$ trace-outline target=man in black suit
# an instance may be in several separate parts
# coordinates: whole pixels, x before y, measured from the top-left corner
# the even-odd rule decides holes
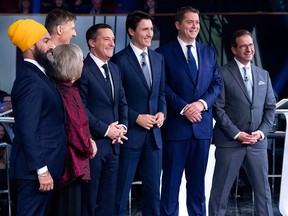
[[[96,215],[114,216],[114,203],[117,183],[119,154],[120,148],[119,144],[122,144],[122,139],[128,139],[124,136],[127,131],[127,115],[128,109],[119,69],[116,65],[108,61],[113,54],[114,46],[114,35],[110,26],[106,24],[97,24],[89,28],[86,33],[86,39],[90,52],[84,61],[83,72],[79,82],[79,89],[81,96],[89,117],[89,122],[92,135],[97,144],[98,150],[97,155],[90,162],[91,181],[83,184],[82,215],[87,215],[91,216]]]
[[[10,177],[17,180],[17,215],[46,215],[49,208],[55,180],[60,178],[63,171],[66,152],[65,113],[62,99],[54,84],[49,79],[46,75],[47,72],[53,69],[49,60],[52,55],[53,45],[49,34],[44,26],[34,20],[28,19],[15,21],[8,29],[8,34],[13,44],[20,48],[23,52],[24,62],[16,73],[16,78],[12,90],[12,95],[13,113],[15,118],[14,139],[10,159]]]
[[[148,14],[141,11],[134,11],[127,16],[126,25],[126,29],[131,41],[129,45],[117,54],[113,56],[113,60],[117,63],[120,68],[129,109],[128,110],[129,127],[127,135],[128,139],[121,148],[119,172],[116,203],[116,215],[125,215],[129,191],[132,184],[137,166],[139,165],[143,191],[142,201],[143,205],[142,214],[148,216],[155,216],[160,215],[160,177],[162,165],[162,140],[160,128],[163,124],[166,113],[165,89],[164,66],[164,59],[162,55],[150,49],[151,41],[153,37],[153,18]]]

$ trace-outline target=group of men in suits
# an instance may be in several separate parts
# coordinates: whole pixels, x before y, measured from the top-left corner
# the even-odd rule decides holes
[[[218,70],[216,53],[213,48],[196,41],[200,28],[199,11],[191,7],[183,7],[176,12],[175,25],[179,35],[176,40],[159,48],[155,51],[149,49],[153,35],[153,17],[141,11],[135,11],[127,15],[126,29],[130,39],[129,45],[121,51],[113,56],[115,38],[111,27],[106,24],[97,24],[90,27],[85,34],[89,52],[85,59],[82,76],[79,81],[79,91],[89,117],[90,130],[98,148],[98,154],[90,161],[91,181],[83,183],[82,200],[82,215],[125,215],[129,192],[138,166],[142,183],[142,214],[147,216],[168,215],[178,215],[179,209],[178,197],[182,174],[185,169],[187,196],[187,207],[189,215],[206,215],[204,181],[210,144],[213,134],[213,109],[216,122],[214,136],[216,147],[216,163],[209,207],[209,215],[225,215],[229,192],[242,164],[245,168],[255,192],[256,215],[273,215],[268,181],[267,148],[267,134],[274,120],[275,102],[270,79],[267,72],[251,64],[254,53],[253,37],[249,32],[241,30],[236,32],[232,39],[232,52],[236,58]],[[30,44],[23,44],[13,28],[7,31],[13,43],[22,49],[24,58],[28,58],[17,75],[12,92],[16,128],[15,133],[15,144],[12,149],[11,161],[12,177],[18,179],[18,215],[31,214],[44,215],[49,205],[49,195],[53,188],[53,180],[60,177],[65,155],[65,115],[62,102],[58,92],[43,72],[52,49],[51,36],[42,27],[37,25],[41,30],[37,36],[25,35],[34,38]],[[163,169],[161,198],[160,194],[160,181],[161,169]],[[28,204],[31,198],[27,193],[32,191],[35,198]],[[247,76],[250,80],[251,89],[246,88]],[[248,73],[242,74],[242,66],[247,68]],[[252,98],[248,93],[252,88]],[[21,28],[21,33],[27,29]]]

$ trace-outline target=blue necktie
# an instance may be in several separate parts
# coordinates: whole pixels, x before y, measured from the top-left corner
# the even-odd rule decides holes
[[[197,78],[197,68],[195,60],[192,54],[191,49],[192,45],[187,45],[187,55],[188,59],[187,60],[190,71],[192,75],[193,81],[196,82]]]

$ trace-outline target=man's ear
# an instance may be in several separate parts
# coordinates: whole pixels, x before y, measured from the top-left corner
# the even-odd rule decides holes
[[[63,30],[61,29],[64,28],[60,25],[57,25],[56,30],[58,35],[61,35]]]
[[[26,50],[28,50],[32,52],[36,51],[35,50],[35,48],[36,44],[33,45]]]
[[[178,31],[179,29],[180,23],[178,22],[180,21],[175,21],[175,26]]]
[[[88,42],[89,46],[92,48],[94,48],[95,47],[94,42],[94,40],[93,39],[89,39]]]
[[[234,55],[236,54],[236,48],[235,47],[231,47],[231,50]]]
[[[133,36],[135,31],[133,29],[129,28],[128,27],[128,32],[130,36]]]

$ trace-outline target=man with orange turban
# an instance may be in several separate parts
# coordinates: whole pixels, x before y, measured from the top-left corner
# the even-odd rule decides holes
[[[51,80],[47,77],[46,73],[53,72],[53,66],[49,60],[52,56],[54,46],[51,41],[51,37],[43,25],[31,19],[26,19],[13,22],[8,29],[8,35],[14,45],[21,49],[23,53],[24,61],[22,65],[16,73],[16,79],[13,86],[11,95],[15,120],[15,133],[14,142],[12,146],[10,161],[10,168],[11,178],[15,179],[17,184],[17,216],[28,215],[46,215],[50,206],[53,188],[53,182],[61,177],[64,166],[66,147],[65,122],[65,115],[62,98]]]

